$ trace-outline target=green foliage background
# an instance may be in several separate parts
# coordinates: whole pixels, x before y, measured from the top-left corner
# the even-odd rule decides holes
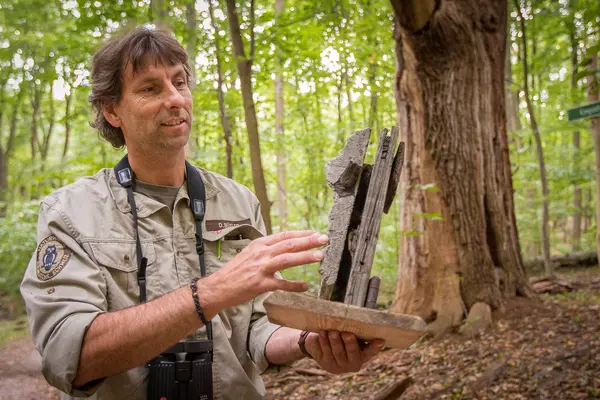
[[[325,231],[333,196],[325,183],[324,164],[339,153],[348,135],[369,125],[376,131],[396,124],[396,114],[393,90],[395,70],[392,9],[384,0],[286,1],[285,10],[276,21],[273,1],[255,0],[255,52],[253,63],[253,79],[265,173],[270,199],[275,201],[277,188],[276,151],[283,148],[286,153],[289,228]],[[35,247],[37,206],[43,196],[81,176],[111,167],[123,154],[98,138],[97,134],[89,125],[91,115],[88,103],[90,56],[107,36],[129,26],[153,23],[150,0],[105,2],[84,0],[5,0],[0,6],[0,148],[8,161],[7,188],[1,188],[3,204],[0,216],[0,293],[16,294],[21,277]],[[592,52],[598,53],[600,6],[596,0],[564,1],[522,1],[529,41],[530,67],[535,82],[531,88],[542,134],[550,184],[551,245],[553,254],[572,252],[573,187],[578,183],[584,192],[582,249],[594,249],[596,226],[594,214],[596,198],[593,142],[589,134],[589,122],[567,123],[566,109],[585,103],[585,81],[579,76],[577,88],[571,89],[572,64],[569,31],[577,36],[578,73],[585,72],[586,62]],[[194,93],[193,160],[200,165],[226,175],[225,149],[216,92],[216,41],[219,41],[226,89],[225,100],[233,129],[234,179],[252,188],[250,163],[242,102],[223,4],[215,4],[218,35],[212,29],[205,1],[197,1],[198,25],[195,34],[198,41],[196,67],[197,79]],[[540,254],[541,187],[535,150],[521,94],[519,112],[522,128],[509,134],[517,219],[525,258]],[[398,226],[399,202],[383,220],[374,270],[384,278],[383,293],[389,298],[394,291],[400,234]],[[523,83],[519,46],[520,34],[515,12],[509,3],[509,32],[512,72],[506,83],[510,89],[518,93]],[[173,0],[166,2],[169,24],[185,46],[191,35],[185,29],[187,1]],[[277,68],[284,72],[285,138],[280,141],[275,132],[275,97],[273,84]],[[316,264],[285,272],[287,276],[309,280],[314,291],[320,282]],[[45,157],[37,148],[33,158],[31,147],[32,127],[36,127],[39,140],[53,127]],[[250,7],[246,1],[238,5],[247,51],[250,40]],[[581,131],[581,149],[576,152],[572,144],[572,131]],[[67,153],[63,155],[68,122],[71,131]],[[278,229],[277,207],[273,207],[273,226]],[[37,92],[40,100],[39,111],[33,112]],[[281,65],[276,56],[279,50],[285,61]],[[69,118],[66,110],[69,95]]]

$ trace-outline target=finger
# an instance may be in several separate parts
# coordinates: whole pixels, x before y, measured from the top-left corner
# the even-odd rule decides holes
[[[297,253],[289,253],[276,256],[272,258],[264,264],[263,268],[265,272],[271,275],[277,272],[288,268],[317,262],[323,259],[323,253],[319,250],[314,251],[305,251]]]
[[[281,232],[267,236],[258,240],[262,241],[266,245],[270,246],[280,242],[284,240],[309,236],[315,234],[315,232],[310,230],[305,230],[301,231],[289,231]]]
[[[346,351],[342,340],[338,331],[329,331],[328,335],[331,346],[332,352],[337,364],[341,367],[348,364],[348,359],[346,355]]]
[[[328,241],[328,236],[316,233],[309,236],[299,238],[295,238],[284,240],[271,246],[269,249],[272,255],[274,256],[287,253],[294,253],[311,249],[325,245]]]
[[[383,347],[385,342],[384,341],[379,339],[375,339],[370,342],[363,350],[361,354],[362,363],[364,363],[370,360],[371,359],[380,352]]]
[[[349,332],[345,332],[341,334],[344,344],[346,351],[346,353],[348,360],[351,365],[360,367],[362,363],[361,352],[359,344],[357,339],[355,335]]]
[[[332,366],[337,364],[332,352],[332,350],[329,339],[328,340],[327,332],[323,331],[319,335],[319,343],[322,351],[323,359],[323,363],[332,365]]]
[[[294,281],[282,279],[276,279],[276,287],[269,291],[277,290],[281,290],[291,292],[304,292],[308,290],[308,284],[303,281]]]

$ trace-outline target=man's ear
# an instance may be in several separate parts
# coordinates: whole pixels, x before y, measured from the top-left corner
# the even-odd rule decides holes
[[[120,128],[121,126],[121,120],[119,116],[117,114],[115,109],[115,105],[112,103],[108,104],[104,104],[102,105],[103,109],[103,114],[105,118],[112,126],[116,128]]]

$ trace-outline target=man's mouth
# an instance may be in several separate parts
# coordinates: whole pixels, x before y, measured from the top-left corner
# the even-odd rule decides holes
[[[176,119],[165,122],[160,125],[171,126],[177,126],[182,124],[185,123],[185,119],[183,119],[179,118],[181,119]]]

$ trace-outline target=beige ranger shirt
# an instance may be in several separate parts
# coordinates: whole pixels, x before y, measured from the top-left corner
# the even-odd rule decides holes
[[[117,183],[112,169],[103,169],[93,176],[84,178],[49,195],[41,203],[38,226],[38,247],[30,262],[21,285],[21,292],[25,301],[34,343],[42,357],[42,372],[48,382],[65,393],[62,398],[87,397],[99,400],[141,400],[146,398],[147,369],[141,366],[118,375],[106,378],[80,389],[74,388],[71,384],[76,374],[84,333],[98,314],[134,306],[139,303],[139,290],[137,282],[136,245],[133,221],[126,190]],[[266,295],[262,295],[253,301],[222,311],[213,320],[214,357],[213,370],[214,399],[258,399],[264,396],[265,388],[260,375],[269,365],[264,352],[266,343],[278,326],[268,322],[262,303]],[[200,275],[199,259],[195,249],[195,221],[190,208],[187,187],[184,183],[177,195],[172,213],[166,205],[138,193],[135,196],[143,255],[148,258],[147,275],[147,301],[189,284],[192,278]],[[258,200],[247,188],[223,176],[199,169],[206,187],[206,213],[203,232],[207,273],[213,273],[230,260],[253,240],[266,234]],[[206,337],[204,326],[197,333],[198,337]]]

